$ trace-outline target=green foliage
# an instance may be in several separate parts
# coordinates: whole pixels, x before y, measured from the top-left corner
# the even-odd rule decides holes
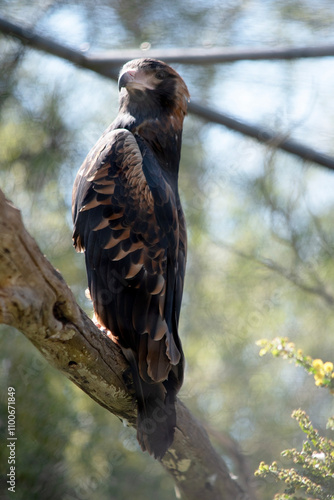
[[[294,449],[289,449],[282,452],[282,457],[285,457],[295,464],[296,468],[282,468],[274,461],[270,466],[261,461],[259,468],[255,473],[256,476],[264,478],[270,476],[285,484],[285,493],[275,495],[275,500],[302,500],[302,498],[324,500],[334,500],[334,441],[328,438],[320,436],[319,432],[313,428],[311,421],[304,411],[300,410],[295,410],[291,416],[297,420],[302,431],[306,434],[307,438],[303,443],[301,451]],[[303,492],[307,495],[302,497],[293,495],[297,492],[299,496]],[[332,418],[327,425],[332,426]]]
[[[295,448],[282,451],[281,456],[294,463],[296,467],[288,468],[281,468],[276,461],[269,465],[262,461],[255,474],[258,478],[272,477],[277,481],[285,484],[284,494],[275,494],[275,500],[300,500],[305,499],[334,500],[334,441],[327,437],[322,436],[313,426],[309,417],[304,411],[299,409],[292,412],[292,417],[296,419],[301,429],[307,438],[303,443],[301,451],[297,451]],[[312,360],[311,356],[305,356],[300,349],[296,350],[295,345],[286,338],[277,338],[272,341],[264,339],[257,342],[261,346],[260,355],[262,356],[270,351],[273,356],[295,361],[296,365],[302,366],[308,373],[314,375],[315,385],[328,388],[332,393],[334,375],[332,362],[324,362],[320,359]],[[334,419],[330,418],[327,423],[327,428],[334,431]],[[304,493],[308,496],[294,496],[295,492],[299,494]]]

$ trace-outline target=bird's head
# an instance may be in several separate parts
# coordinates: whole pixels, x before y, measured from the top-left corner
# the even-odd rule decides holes
[[[158,60],[147,58],[131,60],[123,66],[120,73],[118,82],[120,95],[120,111],[127,112],[136,117],[145,120],[158,118],[162,115],[173,116],[181,121],[180,125],[182,126],[183,119],[187,111],[187,106],[190,96],[186,85],[178,73],[172,68],[163,62]]]

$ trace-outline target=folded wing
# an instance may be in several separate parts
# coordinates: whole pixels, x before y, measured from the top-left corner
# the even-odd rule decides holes
[[[117,338],[124,351],[129,348],[137,361],[140,377],[147,382],[158,382],[166,380],[172,368],[176,385],[182,384],[182,350],[177,331],[177,327],[182,295],[186,248],[185,222],[178,196],[173,190],[151,151],[143,139],[124,129],[108,130],[89,154],[77,175],[73,195],[74,243],[78,251],[85,251],[89,287],[97,319]]]

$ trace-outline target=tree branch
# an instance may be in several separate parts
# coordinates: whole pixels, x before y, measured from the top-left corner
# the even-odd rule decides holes
[[[264,49],[240,49],[240,51],[232,49],[218,50],[210,57],[209,51],[202,49],[192,49],[188,51],[182,50],[182,56],[179,50],[158,50],[140,51],[136,50],[120,51],[99,55],[89,55],[58,43],[47,37],[39,35],[32,30],[8,21],[0,17],[0,30],[5,34],[18,38],[22,43],[72,62],[78,66],[86,68],[113,80],[117,80],[119,66],[130,59],[147,55],[170,62],[177,62],[185,64],[197,64],[227,62],[245,59],[271,59],[330,56],[334,55],[334,46]],[[311,161],[334,171],[334,158],[328,155],[282,135],[277,134],[263,127],[247,123],[242,120],[203,106],[193,101],[189,105],[189,111],[207,121],[217,123],[272,147],[278,148],[295,155],[307,161]]]
[[[215,244],[244,259],[257,263],[283,277],[305,292],[316,295],[324,300],[328,306],[333,307],[334,303],[334,296],[328,292],[325,285],[315,276],[318,283],[315,285],[308,284],[298,273],[284,267],[271,259],[263,257],[258,257],[252,254],[248,254],[224,242],[220,241]]]
[[[256,47],[250,48],[246,47],[234,48],[187,48],[177,49],[173,48],[165,49],[137,49],[109,50],[99,54],[87,54],[81,53],[81,60],[89,59],[90,65],[114,67],[118,71],[119,67],[131,59],[144,57],[147,53],[151,58],[162,59],[168,63],[175,63],[197,65],[203,65],[225,63],[247,60],[288,60],[304,58],[308,58],[329,57],[334,56],[334,44],[327,44],[326,45],[295,47],[285,47],[263,48]],[[6,20],[0,17],[0,29],[3,33],[13,35],[25,43],[45,51],[47,44],[49,48],[48,52],[53,50],[58,51],[60,47],[57,43],[50,39],[33,33],[28,29]],[[82,65],[76,51],[71,55],[76,61],[71,61]]]
[[[295,155],[307,161],[311,161],[334,171],[334,158],[328,155],[289,138],[284,134],[280,135],[271,131],[264,127],[246,123],[244,121],[201,105],[192,101],[188,106],[189,111],[203,118],[208,121],[223,125],[228,128],[253,138],[270,147],[280,149]]]
[[[19,211],[8,201],[0,189],[0,322],[17,328],[31,341],[47,360],[99,404],[116,416],[134,426],[136,421],[136,407],[133,396],[125,384],[123,376],[128,370],[128,365],[119,348],[97,328],[77,304],[72,293],[61,276],[42,254],[34,240],[25,229]],[[162,461],[162,465],[171,475],[184,498],[190,500],[200,499],[207,500],[248,500],[248,496],[230,476],[227,466],[212,447],[206,432],[200,423],[194,418],[186,407],[178,400],[176,405],[177,413],[177,425],[174,441]]]
[[[199,65],[217,64],[234,62],[246,60],[289,60],[303,58],[308,58],[327,57],[334,56],[334,45],[322,45],[318,46],[291,47],[261,48],[212,48],[152,49],[144,50],[140,49],[134,50],[109,50],[100,54],[94,54],[90,55],[91,64],[113,66],[118,68],[130,59],[144,57],[146,52],[151,58],[161,59],[168,63],[173,63]]]

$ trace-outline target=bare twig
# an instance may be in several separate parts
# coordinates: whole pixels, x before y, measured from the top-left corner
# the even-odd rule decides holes
[[[334,304],[334,296],[328,292],[323,283],[318,279],[316,280],[318,284],[316,287],[309,284],[297,273],[284,267],[271,259],[263,257],[257,257],[254,255],[246,253],[224,242],[216,242],[216,246],[222,247],[232,253],[240,257],[257,263],[282,276],[305,292],[315,295],[321,298],[332,308]]]
[[[102,55],[89,55],[56,42],[49,38],[38,34],[29,29],[0,18],[0,31],[6,34],[17,38],[23,43],[35,48],[65,59],[81,67],[89,69],[110,79],[117,80],[119,67],[123,62],[136,57],[149,56],[163,59],[167,62],[179,62],[192,64],[199,63],[198,56],[191,58],[187,61],[185,56],[182,61],[162,50],[156,51],[126,51],[126,53],[120,51],[118,57],[113,59]],[[189,111],[207,121],[220,124],[232,130],[253,138],[266,145],[286,151],[308,161],[316,163],[334,171],[334,158],[287,137],[277,134],[263,127],[247,123],[242,120],[204,106],[192,101],[189,105]],[[296,49],[278,49],[258,50],[254,52],[254,60],[257,52],[258,57],[266,53],[269,59],[269,52],[276,53],[277,59],[279,54],[283,57],[284,51],[287,55],[290,50],[290,59],[294,53],[296,57],[311,57],[305,54],[314,54],[312,57],[334,55],[334,46],[325,46],[323,47],[308,47]],[[242,54],[249,53],[247,58],[251,58],[251,51],[242,50]],[[212,60],[211,63],[223,62],[224,61]]]
[[[282,204],[278,200],[272,187],[275,183],[275,179],[271,177],[272,168],[271,167],[272,156],[266,164],[266,174],[260,179],[261,192],[270,211],[271,220],[270,231],[273,238],[283,245],[289,248],[294,261],[290,266],[290,270],[267,258],[261,257],[259,261],[268,268],[282,275],[304,291],[309,293],[318,295],[325,300],[328,305],[332,306],[334,302],[334,296],[328,290],[326,285],[320,276],[318,259],[308,259],[303,256],[305,252],[305,242],[299,233],[294,218],[295,206],[300,205],[300,197],[305,195],[305,191],[302,183],[298,183],[299,195],[294,188],[294,195],[290,197],[286,205]],[[320,233],[320,228],[319,223],[308,208],[308,212],[312,219],[313,225],[319,236],[321,233],[323,245],[330,251],[330,246],[325,237],[324,232]],[[283,224],[285,236],[276,231],[274,220],[277,215],[284,221]],[[300,265],[301,271],[296,271]],[[309,282],[313,282],[312,286]]]
[[[8,202],[0,190],[0,322],[17,328],[28,338],[50,363],[62,372],[94,400],[109,411],[134,426],[136,419],[136,409],[132,393],[130,393],[123,379],[124,374],[128,369],[128,365],[119,348],[95,326],[77,304],[70,290],[59,273],[55,270],[40,251],[36,243],[24,228],[19,211]],[[184,499],[192,500],[201,499],[208,500],[248,500],[248,496],[230,476],[226,465],[212,447],[206,432],[202,426],[181,402],[177,400],[177,426],[173,444],[162,460],[162,465],[172,476]]]
[[[323,285],[323,284],[318,281],[318,286],[313,286],[308,284],[304,281],[300,275],[292,271],[290,271],[271,259],[261,258],[256,260],[264,266],[273,271],[284,277],[302,290],[308,293],[319,296],[321,298],[332,308],[334,304],[334,299],[333,295],[328,292]]]

